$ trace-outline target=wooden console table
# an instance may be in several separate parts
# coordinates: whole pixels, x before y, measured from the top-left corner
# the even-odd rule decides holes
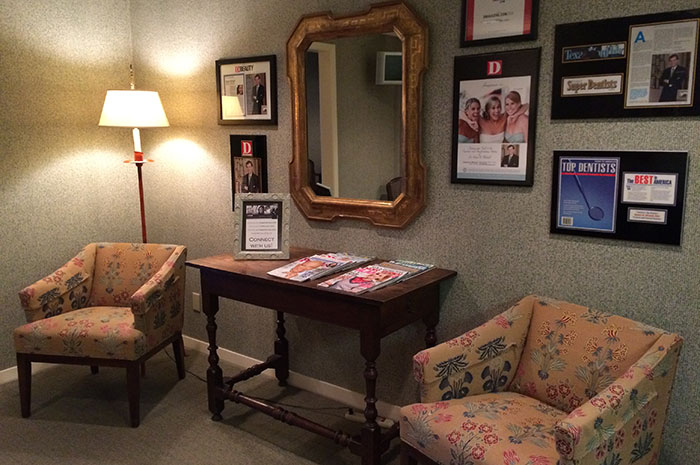
[[[234,261],[231,255],[221,255],[188,261],[187,265],[200,270],[202,306],[207,318],[209,349],[207,377],[208,406],[213,420],[220,421],[225,400],[231,400],[263,412],[283,422],[303,428],[333,440],[361,457],[363,465],[379,465],[381,455],[387,450],[392,439],[398,436],[398,423],[383,434],[376,422],[377,415],[375,390],[377,377],[376,360],[380,353],[381,338],[421,318],[427,326],[425,341],[429,348],[436,343],[435,327],[439,319],[439,287],[441,282],[455,275],[454,271],[436,268],[403,282],[374,291],[356,295],[317,287],[319,280],[301,283],[270,276],[266,272],[283,265],[284,261]],[[288,342],[285,336],[284,317],[286,313],[360,330],[360,351],[365,360],[366,407],[364,413],[366,420],[359,435],[353,437],[341,431],[336,431],[290,412],[250,397],[234,389],[235,384],[273,368],[280,385],[285,386],[289,373]],[[276,340],[274,344],[274,353],[264,362],[249,368],[230,378],[225,378],[218,363],[216,336],[217,326],[215,317],[219,309],[219,296],[275,310],[277,314]],[[289,262],[321,251],[317,250],[291,247]]]

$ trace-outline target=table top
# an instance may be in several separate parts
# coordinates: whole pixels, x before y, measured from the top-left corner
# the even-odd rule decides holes
[[[313,292],[325,292],[335,294],[339,298],[344,298],[364,301],[368,303],[382,304],[422,288],[447,279],[456,275],[455,271],[438,268],[434,268],[402,282],[389,285],[374,291],[365,292],[359,295],[327,288],[317,287],[318,283],[323,281],[343,272],[343,271],[314,280],[303,282],[294,281],[269,275],[267,272],[304,257],[328,251],[297,247],[290,247],[290,260],[235,260],[231,254],[224,254],[186,261],[187,265],[194,268],[222,273],[241,280],[265,281],[268,285],[286,288],[296,288]],[[388,260],[382,259],[376,259],[369,263],[379,263]]]

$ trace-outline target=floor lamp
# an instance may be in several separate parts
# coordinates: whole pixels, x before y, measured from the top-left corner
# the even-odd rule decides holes
[[[153,91],[136,91],[132,82],[131,90],[111,90],[107,91],[103,108],[98,126],[113,127],[126,127],[133,128],[134,154],[133,160],[126,160],[125,163],[135,164],[137,168],[142,234],[143,243],[147,243],[142,175],[142,165],[153,160],[144,159],[141,147],[139,128],[154,127],[168,127],[169,123],[161,103],[158,93]]]

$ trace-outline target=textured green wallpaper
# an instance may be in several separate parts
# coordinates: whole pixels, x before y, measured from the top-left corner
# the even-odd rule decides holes
[[[697,0],[644,1],[607,1],[541,0],[538,41],[464,49],[458,47],[460,0],[412,0],[408,1],[429,26],[429,69],[425,76],[423,107],[423,157],[428,170],[428,206],[405,230],[378,229],[364,223],[344,220],[333,223],[309,222],[295,209],[290,238],[298,245],[426,261],[459,271],[458,277],[444,288],[439,340],[444,340],[478,325],[526,294],[537,293],[589,305],[683,334],[686,340],[665,436],[666,443],[660,464],[681,465],[695,462],[693,426],[700,424],[698,393],[700,283],[699,150],[700,118],[633,119],[553,122],[549,119],[554,24],[698,7]],[[241,1],[132,0],[128,7],[122,2],[93,2],[110,6],[106,13],[96,10],[82,21],[96,29],[71,47],[73,57],[57,59],[57,43],[44,41],[43,51],[36,51],[34,21],[48,21],[17,1],[0,0],[3,51],[20,36],[19,49],[2,62],[1,91],[18,95],[12,115],[3,115],[3,163],[9,153],[10,175],[3,174],[0,203],[4,265],[0,266],[3,311],[0,324],[8,332],[23,320],[14,292],[67,260],[77,245],[96,239],[139,240],[134,178],[116,162],[131,149],[129,135],[95,127],[103,92],[122,83],[118,73],[129,58],[128,34],[132,35],[138,87],[159,90],[172,127],[142,131],[144,151],[157,160],[144,173],[150,240],[187,244],[191,259],[233,250],[228,134],[267,134],[270,191],[288,192],[288,165],[291,155],[291,116],[285,52],[286,39],[302,14],[326,10],[340,14],[365,9],[370,2],[353,0]],[[682,247],[549,235],[549,217],[552,150],[563,149],[676,149],[689,151],[690,164]],[[526,188],[450,184],[453,56],[542,46],[534,186]],[[219,58],[267,55],[277,54],[279,123],[277,127],[218,127],[214,61]],[[358,334],[340,328],[289,317],[292,370],[358,391],[364,388]],[[379,398],[399,405],[418,398],[411,374],[411,355],[422,348],[423,329],[418,323],[384,339],[378,366]],[[218,317],[220,346],[257,358],[265,358],[272,349],[274,331],[273,313],[224,301]],[[30,123],[21,123],[27,111],[43,107],[26,103],[33,90],[44,89],[46,82],[7,76],[5,65],[14,69],[40,66],[44,73],[67,66],[66,78],[50,81],[65,92],[45,114],[77,112],[47,125],[45,117],[29,116]],[[187,310],[186,334],[206,341],[204,316]],[[73,164],[74,153],[106,152],[109,168],[93,166],[93,157]],[[14,365],[12,349],[6,337],[0,356],[0,368]],[[103,46],[104,33],[114,42],[104,48],[105,61],[91,62],[89,51]],[[188,291],[198,291],[198,274],[188,271]],[[77,14],[79,2],[49,1]],[[21,11],[7,20],[6,5]],[[9,30],[4,25],[15,22],[23,27]]]

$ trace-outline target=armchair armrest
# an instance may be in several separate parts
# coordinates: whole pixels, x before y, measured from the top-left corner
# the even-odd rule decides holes
[[[19,293],[20,302],[24,310],[27,321],[31,322],[81,308],[86,304],[91,288],[94,266],[96,244],[89,244],[74,257],[53,273],[22,289]]]
[[[528,296],[509,309],[478,327],[444,343],[417,353],[413,358],[414,375],[420,386],[421,402],[427,402],[454,399],[486,392],[503,391],[513,377],[523,349],[532,313],[535,296]],[[472,384],[476,376],[482,380]]]
[[[566,418],[555,425],[555,433],[556,447],[561,457],[560,465],[583,464],[589,463],[585,458],[588,454],[605,445],[617,432],[627,428],[633,420],[643,414],[648,406],[660,403],[657,399],[663,395],[667,397],[670,392],[670,383],[666,390],[664,384],[672,381],[682,340],[680,336],[664,333],[649,350],[620,377],[585,404],[571,412]],[[591,456],[591,463],[599,463]]]
[[[130,297],[130,304],[131,310],[134,315],[135,328],[145,333],[149,333],[153,329],[157,329],[165,325],[166,315],[162,312],[167,309],[167,315],[170,320],[180,320],[179,329],[181,329],[183,313],[182,309],[184,289],[186,250],[185,246],[176,246],[171,255],[156,273]]]

